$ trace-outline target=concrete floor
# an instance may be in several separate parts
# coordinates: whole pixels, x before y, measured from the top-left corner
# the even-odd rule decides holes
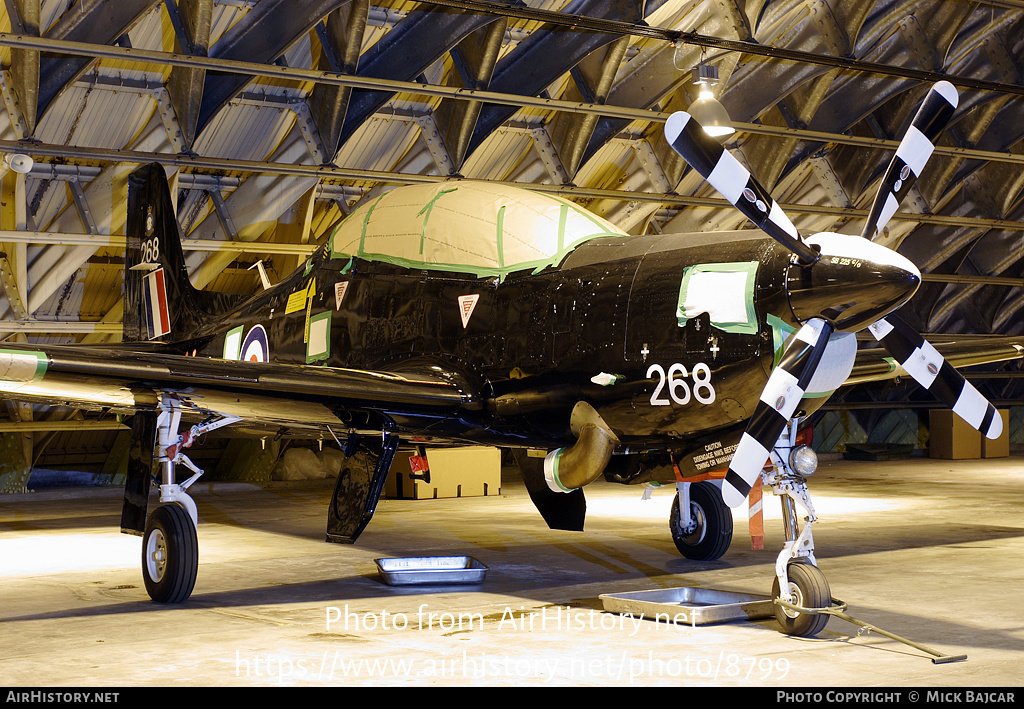
[[[178,607],[150,603],[139,572],[140,538],[118,534],[120,491],[90,488],[0,497],[0,637],[0,676],[8,686],[543,685],[674,685],[991,688],[1021,685],[1024,650],[1024,562],[1024,462],[1020,458],[957,462],[916,458],[893,463],[825,462],[810,484],[820,521],[815,528],[819,565],[851,615],[949,655],[967,654],[967,661],[933,665],[928,654],[834,618],[816,639],[784,637],[773,619],[691,627],[603,613],[599,594],[686,586],[768,594],[782,534],[777,499],[766,495],[766,549],[752,552],[746,533],[746,511],[737,514],[737,535],[729,553],[718,562],[693,563],[677,555],[666,526],[673,493],[665,488],[644,502],[639,489],[597,483],[588,488],[588,532],[563,534],[545,528],[521,485],[507,477],[500,497],[384,502],[355,547],[323,543],[328,483],[276,483],[265,489],[235,482],[193,487],[201,518],[199,579],[192,598]],[[374,558],[470,554],[490,567],[483,585],[430,588],[388,586],[379,579]]]

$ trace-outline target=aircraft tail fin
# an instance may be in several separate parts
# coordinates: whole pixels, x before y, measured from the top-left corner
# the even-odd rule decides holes
[[[160,164],[153,163],[137,169],[129,177],[128,211],[126,227],[125,284],[123,341],[179,341],[189,339],[210,318],[203,307],[204,294],[193,287],[190,281],[181,244],[181,235],[164,170]]]

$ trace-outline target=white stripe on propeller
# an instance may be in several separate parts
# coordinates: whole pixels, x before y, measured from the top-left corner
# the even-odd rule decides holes
[[[924,167],[934,151],[934,144],[919,129],[912,125],[908,129],[906,134],[897,148],[896,154],[912,171],[916,177],[920,177]]]
[[[898,208],[900,201],[905,198],[912,185],[921,174],[935,147],[935,142],[958,105],[958,95],[954,86],[945,80],[933,85],[914,117],[883,177],[882,183],[870,209],[863,236],[869,238],[882,231]]]
[[[868,328],[874,337],[879,340],[910,376],[974,428],[993,440],[1001,435],[1003,426],[1001,417],[992,404],[927,341],[896,316],[890,316],[873,324]]]
[[[722,150],[714,169],[705,179],[732,204],[736,204],[740,198],[750,178],[750,173],[733,155],[726,150]]]
[[[771,373],[752,416],[732,458],[722,487],[723,500],[732,508],[743,503],[768,460],[770,453],[802,399],[833,329],[820,319],[812,319],[801,328],[789,345],[780,363]]]

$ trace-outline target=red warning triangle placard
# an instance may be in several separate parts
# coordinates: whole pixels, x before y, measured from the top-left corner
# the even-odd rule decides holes
[[[480,295],[478,294],[474,294],[472,295],[468,295],[458,296],[458,300],[462,322],[464,329],[468,326],[468,322],[479,299]]]
[[[335,287],[336,309],[340,310],[341,304],[345,297],[349,283],[347,281],[335,282]]]

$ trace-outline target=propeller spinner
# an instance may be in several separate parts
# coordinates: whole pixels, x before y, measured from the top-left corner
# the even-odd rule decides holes
[[[920,271],[905,257],[866,238],[883,229],[916,180],[933,151],[935,141],[957,106],[957,92],[949,82],[942,81],[933,86],[910,126],[884,176],[862,237],[824,232],[804,240],[784,212],[738,160],[704,132],[696,121],[684,111],[673,114],[664,126],[668,143],[700,174],[751,221],[795,255],[787,277],[787,292],[794,315],[805,324],[789,342],[780,364],[773,370],[733,457],[722,490],[724,501],[731,506],[742,504],[793,414],[836,334],[855,332],[867,327],[915,380],[991,439],[1000,436],[1002,423],[993,406],[918,334],[891,313],[911,298],[920,283]],[[840,367],[848,376],[855,352],[851,350]]]

